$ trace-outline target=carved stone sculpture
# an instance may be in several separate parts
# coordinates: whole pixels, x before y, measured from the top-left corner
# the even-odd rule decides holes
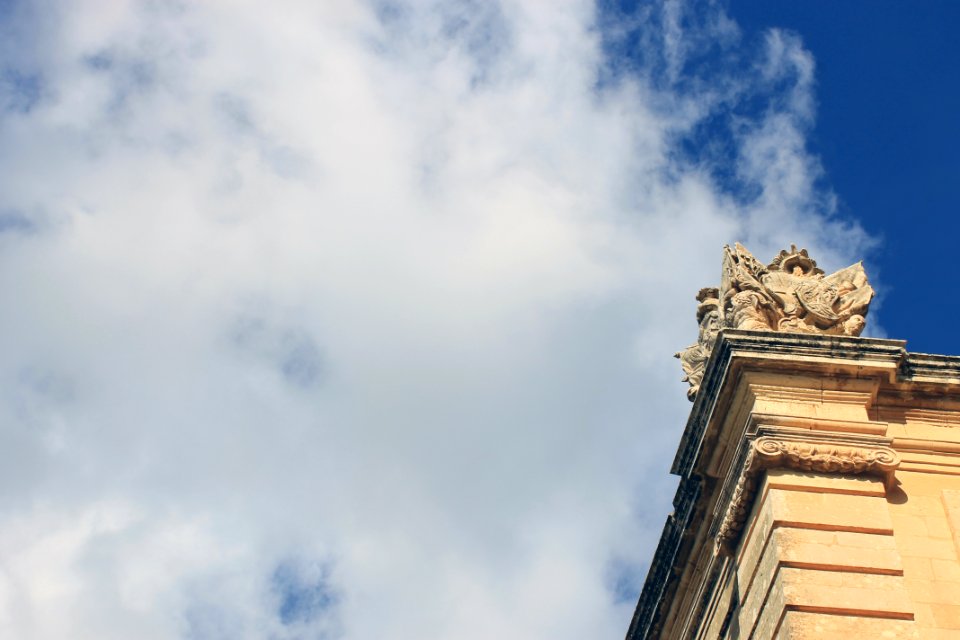
[[[697,320],[700,325],[698,342],[677,354],[690,387],[688,397],[694,399],[701,383],[706,365],[720,329],[724,327],[753,330],[857,336],[863,331],[869,304],[874,294],[861,262],[826,276],[804,249],[798,250],[794,244],[789,251],[783,249],[766,267],[737,242],[733,248],[725,245],[720,289],[704,288],[698,294]]]
[[[698,302],[697,317],[700,326],[699,331],[698,342],[679,353],[674,355],[681,360],[681,366],[685,374],[684,381],[689,381],[688,397],[692,400],[695,396],[702,380],[707,362],[721,327],[719,292],[716,288],[703,288],[697,295]]]

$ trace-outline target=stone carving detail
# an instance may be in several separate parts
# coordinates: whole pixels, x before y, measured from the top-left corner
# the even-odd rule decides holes
[[[886,447],[867,447],[787,440],[762,436],[751,443],[742,471],[717,534],[716,542],[718,550],[727,553],[732,553],[749,513],[763,471],[773,468],[786,468],[809,472],[832,473],[853,475],[869,474],[882,476],[887,487],[892,486],[895,472],[900,463],[900,456],[893,450]]]
[[[738,242],[733,248],[725,245],[720,289],[701,289],[697,297],[698,303],[697,318],[700,325],[698,342],[677,354],[690,387],[688,397],[693,401],[698,391],[710,353],[721,328],[853,336],[859,336],[865,326],[865,317],[874,292],[868,281],[861,262],[826,276],[804,249],[798,250],[794,244],[790,250],[783,250],[765,267]]]
[[[698,392],[708,360],[721,328],[720,305],[718,288],[703,288],[697,295],[698,302],[697,317],[699,328],[698,342],[674,356],[680,359],[682,369],[685,374],[683,380],[689,382],[690,386],[687,393],[689,399],[693,400]]]

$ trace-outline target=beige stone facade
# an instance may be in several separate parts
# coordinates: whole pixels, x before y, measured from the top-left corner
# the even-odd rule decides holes
[[[682,480],[627,637],[631,640],[651,638],[721,640],[725,639],[908,638],[937,640],[960,637],[960,358],[908,353],[904,342],[841,336],[724,329],[714,344],[672,469]]]

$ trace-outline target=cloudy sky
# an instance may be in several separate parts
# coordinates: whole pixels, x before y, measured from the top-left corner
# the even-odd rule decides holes
[[[695,339],[695,291],[718,281],[721,245],[740,239],[763,260],[795,241],[831,270],[865,257],[883,297],[869,331],[886,336],[885,309],[896,304],[896,286],[883,278],[886,238],[882,225],[833,182],[818,123],[820,64],[799,26],[707,2],[594,3],[584,0],[502,0],[144,1],[33,2],[0,2],[0,491],[0,637],[28,639],[576,640],[623,637],[676,484],[667,471],[689,408],[674,353]]]

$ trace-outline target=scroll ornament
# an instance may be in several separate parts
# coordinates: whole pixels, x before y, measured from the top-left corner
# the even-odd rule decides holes
[[[761,471],[773,468],[787,468],[801,471],[852,475],[865,474],[880,475],[888,487],[894,482],[894,473],[901,461],[899,455],[891,448],[879,446],[856,446],[786,440],[768,437],[760,437],[751,444],[743,469],[717,534],[716,542],[719,550],[729,552],[734,547],[750,511],[761,477]]]
[[[865,325],[865,319],[874,291],[868,282],[861,262],[826,276],[804,249],[798,250],[794,244],[789,251],[783,249],[766,267],[737,242],[733,248],[725,245],[720,288],[702,288],[697,296],[698,303],[697,318],[700,328],[697,343],[676,354],[684,371],[684,380],[690,384],[687,395],[690,400],[695,399],[704,375],[705,367],[721,328],[832,335],[859,336]]]

